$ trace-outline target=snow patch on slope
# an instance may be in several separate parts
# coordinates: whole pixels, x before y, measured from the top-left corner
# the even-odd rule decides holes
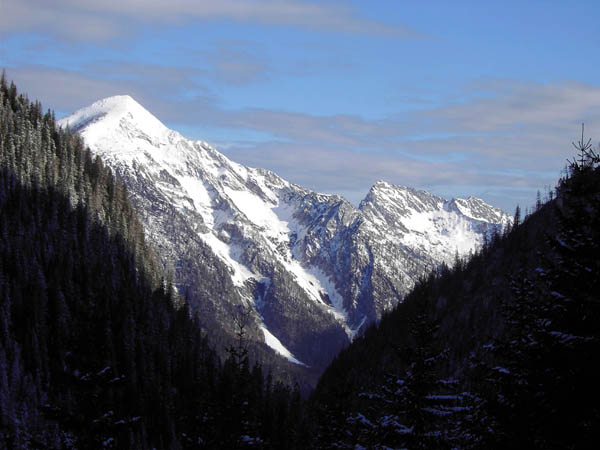
[[[182,176],[177,179],[192,201],[195,208],[201,215],[205,223],[209,227],[214,227],[214,220],[212,212],[212,202],[213,200],[202,180],[198,178],[187,176]]]
[[[296,358],[268,329],[263,325],[261,325],[261,329],[264,335],[264,339],[266,344],[275,351],[279,354],[284,357],[289,361],[295,364],[300,365],[307,367],[308,366]]]
[[[233,202],[238,209],[252,222],[263,230],[267,236],[279,238],[283,236],[288,236],[289,230],[287,222],[280,220],[278,216],[273,212],[273,208],[277,205],[270,205],[254,193],[243,190],[235,190],[227,187],[223,190]]]
[[[443,210],[436,211],[414,212],[401,220],[403,225],[410,231],[401,237],[402,242],[411,247],[439,247],[436,251],[443,252],[447,257],[452,256],[452,252],[457,252],[461,255],[467,254],[478,246],[481,240],[481,235],[474,229],[473,224],[468,221],[462,220],[457,214],[449,213]]]
[[[247,280],[257,277],[247,267],[237,261],[236,258],[238,256],[231,246],[222,241],[211,232],[206,233],[201,233],[198,235],[206,244],[210,246],[213,251],[230,269],[231,278],[234,284],[239,287],[243,287]]]

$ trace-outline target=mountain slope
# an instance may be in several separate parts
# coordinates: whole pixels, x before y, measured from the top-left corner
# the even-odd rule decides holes
[[[55,128],[54,114],[19,94],[14,84],[7,85],[4,74],[0,78],[0,449],[131,449],[244,448],[255,443],[267,448],[306,448],[300,393],[263,375],[261,367],[235,358],[220,359],[181,298],[175,296],[154,261],[154,256],[125,188],[99,158],[93,158],[78,134]]]
[[[339,354],[320,379],[312,399],[318,423],[324,424],[316,434],[323,448],[390,448],[593,448],[598,438],[600,389],[594,375],[596,356],[600,348],[600,260],[598,256],[600,241],[600,159],[570,167],[569,176],[559,182],[556,199],[550,200],[508,233],[498,236],[466,262],[430,275],[419,282],[401,304]]]
[[[446,200],[427,193],[380,182],[374,186],[358,209],[339,196],[315,193],[284,180],[270,171],[245,167],[230,160],[204,142],[188,140],[166,127],[128,95],[103,99],[58,122],[81,132],[87,145],[120,176],[130,191],[144,223],[147,236],[155,244],[164,267],[173,275],[174,283],[180,292],[187,295],[204,326],[212,331],[221,329],[224,341],[235,332],[233,318],[242,311],[249,311],[249,336],[259,350],[269,347],[295,365],[318,371],[367,324],[381,317],[382,313],[396,305],[414,284],[417,278],[443,263],[451,264],[457,252],[462,255],[474,249],[511,220],[500,211],[475,198]]]

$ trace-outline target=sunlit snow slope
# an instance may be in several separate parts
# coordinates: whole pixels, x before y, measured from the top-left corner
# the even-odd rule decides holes
[[[357,209],[339,196],[318,194],[286,181],[270,171],[245,167],[230,160],[206,143],[188,140],[165,126],[128,95],[103,99],[60,121],[60,125],[79,130],[88,146],[120,175],[128,187],[144,221],[148,237],[154,242],[164,266],[173,274],[177,288],[191,299],[193,308],[208,328],[217,326],[231,334],[234,330],[233,320],[241,305],[251,311],[253,338],[296,365],[321,368],[366,324],[380,317],[382,312],[394,306],[412,286],[417,278],[443,262],[452,263],[456,252],[463,255],[479,246],[484,236],[502,228],[511,221],[507,215],[476,198],[445,200],[425,192],[378,182]]]

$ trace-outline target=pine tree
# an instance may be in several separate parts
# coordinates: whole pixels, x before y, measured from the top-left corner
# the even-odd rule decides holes
[[[355,427],[354,438],[370,448],[453,448],[459,439],[456,424],[466,411],[466,395],[458,392],[459,385],[457,381],[444,379],[440,375],[440,370],[447,357],[447,351],[441,347],[437,341],[437,324],[430,317],[429,295],[425,288],[425,283],[420,283],[412,294],[418,296],[410,323],[411,345],[398,349],[400,356],[406,365],[404,372],[388,374],[382,386],[374,392],[360,394],[366,401],[364,412],[356,412],[348,417],[349,426]]]
[[[517,205],[515,211],[513,221],[513,229],[517,228],[521,222],[521,210],[519,205]]]

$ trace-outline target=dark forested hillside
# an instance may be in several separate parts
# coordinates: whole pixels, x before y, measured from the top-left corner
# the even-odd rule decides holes
[[[299,393],[273,381],[257,366],[250,369],[242,341],[230,351],[231,357],[222,363],[189,313],[185,300],[177,298],[168,282],[163,279],[123,186],[97,158],[93,159],[77,134],[56,128],[53,114],[19,94],[14,84],[8,85],[3,75],[0,88],[0,449],[193,448],[236,448],[259,445],[264,448],[301,448],[300,429],[303,422]]]
[[[444,267],[419,283],[401,305],[339,355],[322,377],[313,398],[313,406],[319,423],[328,423],[319,432],[322,447],[363,448],[595,448],[600,437],[600,387],[596,375],[597,357],[600,352],[600,172],[598,156],[581,141],[578,155],[559,184],[554,195],[521,223],[518,212],[513,230],[495,238],[468,261],[458,261],[452,269]]]

